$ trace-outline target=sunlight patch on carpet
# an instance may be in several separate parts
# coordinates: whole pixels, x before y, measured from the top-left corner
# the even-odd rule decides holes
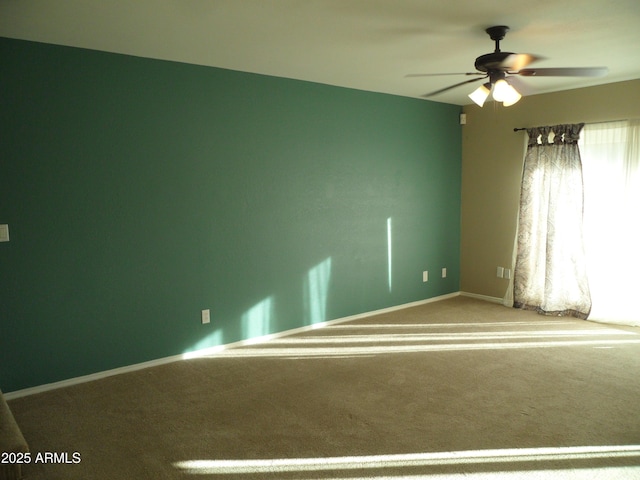
[[[338,470],[393,468],[452,465],[476,465],[502,463],[506,464],[528,462],[589,460],[626,457],[636,457],[640,459],[640,445],[624,445],[622,446],[589,446],[506,449],[381,455],[355,456],[316,458],[265,459],[229,460],[194,460],[175,462],[173,466],[187,474],[201,475],[214,474],[246,474]],[[513,472],[511,468],[508,473],[524,474],[523,471]],[[534,473],[544,471],[544,467],[538,470],[527,472]],[[636,474],[640,469],[634,467]],[[596,468],[598,471],[607,469]]]
[[[214,354],[220,357],[275,357],[288,358],[350,356],[410,353],[418,353],[454,351],[489,350],[530,349],[535,348],[582,347],[615,346],[640,344],[640,339],[631,339],[627,340],[586,340],[552,341],[510,342],[462,343],[424,344],[406,345],[380,345],[358,346],[328,347],[283,347],[279,348],[264,346],[248,348],[233,348]],[[208,356],[204,353],[201,357]]]

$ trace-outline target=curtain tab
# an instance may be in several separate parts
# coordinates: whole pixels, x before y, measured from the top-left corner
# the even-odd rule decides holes
[[[529,138],[528,142],[528,146],[541,145],[548,145],[564,143],[574,144],[578,142],[582,128],[584,127],[584,123],[580,123],[578,124],[563,124],[551,126],[543,126],[530,128],[526,129]]]
[[[584,123],[580,123],[578,124],[571,124],[565,125],[566,129],[564,135],[564,143],[577,143],[580,137],[580,133],[583,127],[584,127]]]

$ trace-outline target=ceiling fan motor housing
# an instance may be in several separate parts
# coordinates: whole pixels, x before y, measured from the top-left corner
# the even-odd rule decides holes
[[[508,67],[504,63],[505,60],[515,53],[509,52],[502,52],[498,51],[477,57],[474,64],[476,69],[482,72],[486,72],[488,73],[493,70],[498,70],[507,71]]]

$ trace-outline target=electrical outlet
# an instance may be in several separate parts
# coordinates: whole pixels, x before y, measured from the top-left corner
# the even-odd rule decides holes
[[[502,267],[497,267],[496,276],[499,278],[504,278],[504,268]]]
[[[428,280],[428,271],[423,271],[423,282],[427,282]]]
[[[204,310],[202,310],[201,315],[201,320],[202,324],[206,324],[210,323],[210,310],[208,309]]]
[[[447,274],[447,270],[446,268],[442,268],[442,278],[446,278]]]
[[[4,225],[0,225],[0,242],[8,242],[9,240],[9,228],[8,224],[2,224]]]
[[[508,279],[512,278],[511,277],[511,269],[505,269],[503,278]]]

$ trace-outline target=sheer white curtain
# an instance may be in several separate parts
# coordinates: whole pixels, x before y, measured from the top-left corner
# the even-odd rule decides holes
[[[573,316],[586,319],[591,309],[591,302],[587,277],[583,236],[583,181],[581,161],[577,143],[583,124],[527,128],[528,143],[523,172],[518,225],[516,256],[513,285],[513,306],[518,308],[533,309],[545,314]]]
[[[640,120],[632,121],[591,124],[584,127],[579,144],[582,159],[584,183],[584,233],[588,275],[592,298],[592,309],[588,319],[597,321],[636,325],[640,325],[640,310],[637,306],[640,289]]]

